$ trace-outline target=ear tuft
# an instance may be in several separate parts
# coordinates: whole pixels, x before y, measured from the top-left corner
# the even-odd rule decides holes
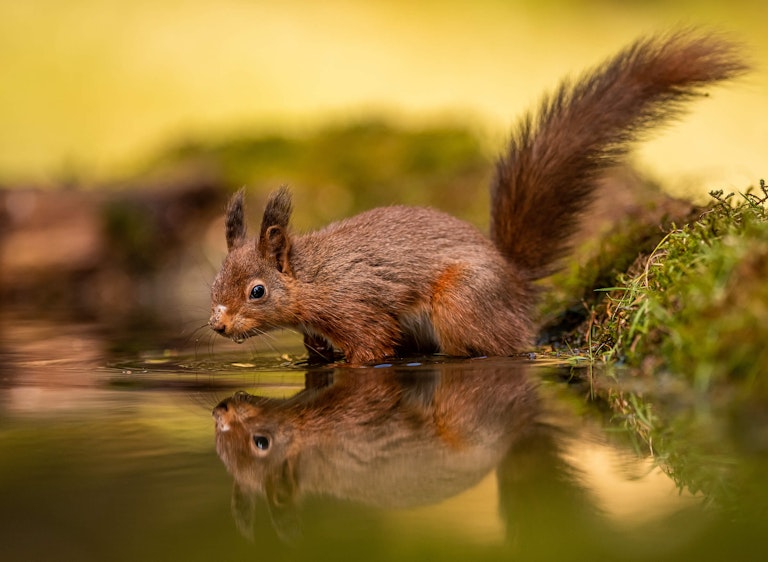
[[[290,192],[286,186],[282,186],[270,195],[265,208],[260,231],[260,239],[263,239],[268,229],[273,226],[279,226],[286,230],[288,226],[292,210],[292,204]]]
[[[241,189],[231,197],[227,206],[225,220],[225,227],[227,246],[229,252],[245,243],[246,238],[246,227],[244,215],[244,189]]]

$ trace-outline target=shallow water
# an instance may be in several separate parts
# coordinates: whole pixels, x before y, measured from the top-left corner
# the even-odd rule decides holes
[[[761,408],[734,407],[734,400],[694,396],[667,382],[641,387],[636,380],[589,385],[584,371],[526,358],[456,361],[438,357],[417,359],[378,368],[308,368],[297,361],[302,351],[289,342],[273,344],[279,351],[255,355],[246,347],[115,353],[129,346],[111,340],[99,326],[4,321],[0,357],[0,492],[4,507],[0,524],[0,559],[54,560],[369,559],[641,559],[668,560],[761,558],[768,518],[762,477],[768,441],[766,417]],[[643,438],[625,428],[627,420],[608,408],[612,400],[627,404],[641,431],[644,399],[667,425]],[[219,442],[211,409],[232,396],[227,410],[219,409]],[[254,433],[269,437],[266,451],[252,446]],[[241,432],[238,415],[250,415],[249,430]]]

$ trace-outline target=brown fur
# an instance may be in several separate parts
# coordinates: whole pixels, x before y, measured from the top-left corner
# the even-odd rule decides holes
[[[499,161],[491,192],[492,199],[490,240],[469,224],[433,209],[398,206],[374,209],[308,234],[294,236],[287,231],[292,202],[285,187],[269,197],[258,238],[246,242],[241,192],[234,197],[227,211],[227,238],[229,253],[212,287],[213,313],[209,322],[214,330],[237,341],[279,326],[297,329],[327,357],[331,345],[341,351],[352,364],[375,362],[404,349],[438,350],[456,356],[512,354],[527,349],[535,333],[535,280],[552,272],[567,249],[578,218],[588,205],[602,173],[626,154],[633,142],[642,138],[650,129],[680,116],[686,103],[710,83],[734,77],[748,70],[734,45],[716,37],[689,30],[640,40],[572,83],[567,80],[542,102],[537,115],[526,114],[514,133],[506,153]],[[249,298],[253,286],[261,284],[267,295],[257,299]]]

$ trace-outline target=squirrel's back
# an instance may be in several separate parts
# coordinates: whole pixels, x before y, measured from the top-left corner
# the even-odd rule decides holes
[[[669,122],[684,113],[686,102],[702,94],[702,89],[710,84],[738,76],[749,69],[735,44],[715,35],[692,29],[638,40],[602,64],[586,72],[575,81],[565,80],[551,95],[544,97],[537,112],[524,115],[512,135],[506,154],[499,160],[491,190],[491,238],[502,253],[533,280],[550,274],[556,263],[567,251],[581,211],[589,204],[600,174],[618,163],[636,141],[640,140],[653,128]]]

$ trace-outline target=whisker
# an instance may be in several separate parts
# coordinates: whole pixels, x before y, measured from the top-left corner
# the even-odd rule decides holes
[[[208,323],[196,326],[185,338],[184,343],[187,344],[199,341],[199,336],[204,329],[208,328]],[[192,340],[196,336],[198,336],[196,340]]]
[[[275,328],[274,326],[270,326],[270,330],[263,330],[259,329],[257,335],[259,339],[254,339],[253,344],[255,350],[258,341],[263,341],[270,350],[276,353],[279,353],[279,351],[273,343],[277,340],[276,336],[272,333],[271,334],[271,329]]]
[[[208,327],[207,323],[205,324],[199,325],[185,338],[184,343],[185,347],[192,347],[195,358],[197,358],[199,351],[201,340],[206,337],[210,338],[211,332],[205,331]]]

